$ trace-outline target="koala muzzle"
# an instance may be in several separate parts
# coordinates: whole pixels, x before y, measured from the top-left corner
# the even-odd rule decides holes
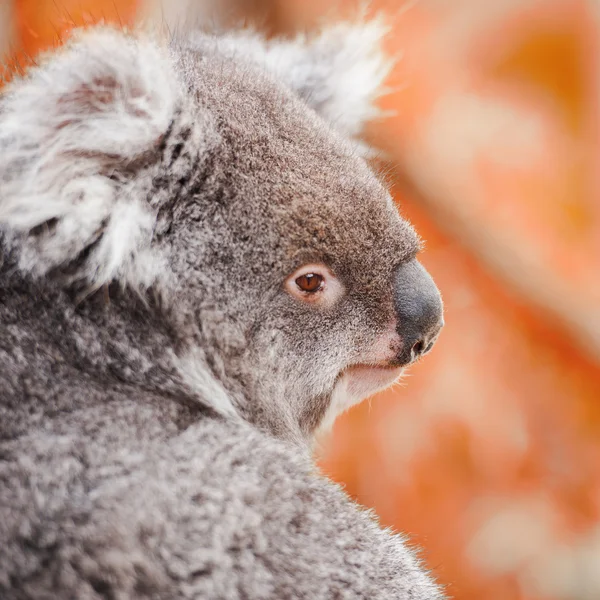
[[[402,341],[402,348],[396,359],[397,363],[403,366],[412,363],[431,350],[444,324],[442,299],[438,289],[428,272],[417,260],[413,259],[399,267],[395,275],[394,294],[395,309],[398,323],[397,329]]]

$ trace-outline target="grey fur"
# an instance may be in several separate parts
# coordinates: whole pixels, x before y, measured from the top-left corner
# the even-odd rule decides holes
[[[90,598],[205,598],[209,599],[346,598],[435,600],[443,596],[400,537],[380,528],[371,514],[352,503],[340,488],[316,473],[309,454],[315,430],[338,409],[347,368],[374,361],[382,339],[391,358],[400,353],[401,337],[385,338],[400,329],[394,307],[394,272],[414,259],[419,246],[415,232],[398,214],[388,194],[350,139],[373,114],[372,102],[384,74],[372,25],[338,27],[313,41],[267,42],[246,34],[194,35],[162,49],[154,42],[103,29],[87,32],[9,88],[0,104],[0,231],[4,252],[0,275],[0,597],[9,599]],[[283,290],[284,279],[305,262],[324,262],[344,284],[344,295],[334,306],[318,309],[295,300]],[[338,94],[342,73],[329,80],[345,63],[364,75],[357,89]],[[371,52],[359,44],[352,55],[352,40],[370,40]],[[336,123],[324,120],[343,113],[344,103],[353,109]]]

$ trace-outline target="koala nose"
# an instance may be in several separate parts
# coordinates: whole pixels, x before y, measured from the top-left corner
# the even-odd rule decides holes
[[[399,267],[395,275],[394,292],[394,301],[398,324],[398,332],[402,340],[402,348],[396,359],[400,365],[408,365],[431,350],[444,324],[443,315],[443,307],[440,294],[430,275],[417,260],[413,259]]]

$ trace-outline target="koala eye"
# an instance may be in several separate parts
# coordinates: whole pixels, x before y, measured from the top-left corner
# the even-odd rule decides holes
[[[315,293],[322,289],[324,282],[324,278],[320,274],[316,273],[306,273],[308,274],[302,275],[295,280],[295,282],[299,289],[307,293]]]
[[[342,285],[330,269],[324,265],[314,264],[309,264],[302,267],[289,276],[285,284],[286,291],[293,297],[302,302],[327,306],[336,302],[343,292]]]

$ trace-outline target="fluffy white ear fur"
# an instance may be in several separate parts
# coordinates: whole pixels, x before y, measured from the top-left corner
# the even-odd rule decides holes
[[[220,41],[233,55],[259,63],[297,92],[299,96],[337,129],[349,137],[358,137],[366,123],[381,114],[374,102],[383,94],[383,85],[393,65],[393,60],[384,53],[382,45],[387,29],[383,21],[377,18],[370,21],[337,24],[324,29],[321,33],[312,36],[302,35],[290,40],[277,38],[266,40],[253,33],[242,31],[225,35]]]
[[[153,284],[159,264],[149,247],[155,218],[143,198],[136,197],[123,169],[127,163],[155,149],[171,123],[176,107],[178,85],[168,58],[155,44],[108,29],[94,29],[75,36],[71,43],[40,66],[32,70],[26,78],[11,84],[0,101],[0,227],[8,244],[18,249],[21,268],[36,275],[73,260],[84,250],[92,248],[78,276],[96,288],[115,279],[138,288]]]

